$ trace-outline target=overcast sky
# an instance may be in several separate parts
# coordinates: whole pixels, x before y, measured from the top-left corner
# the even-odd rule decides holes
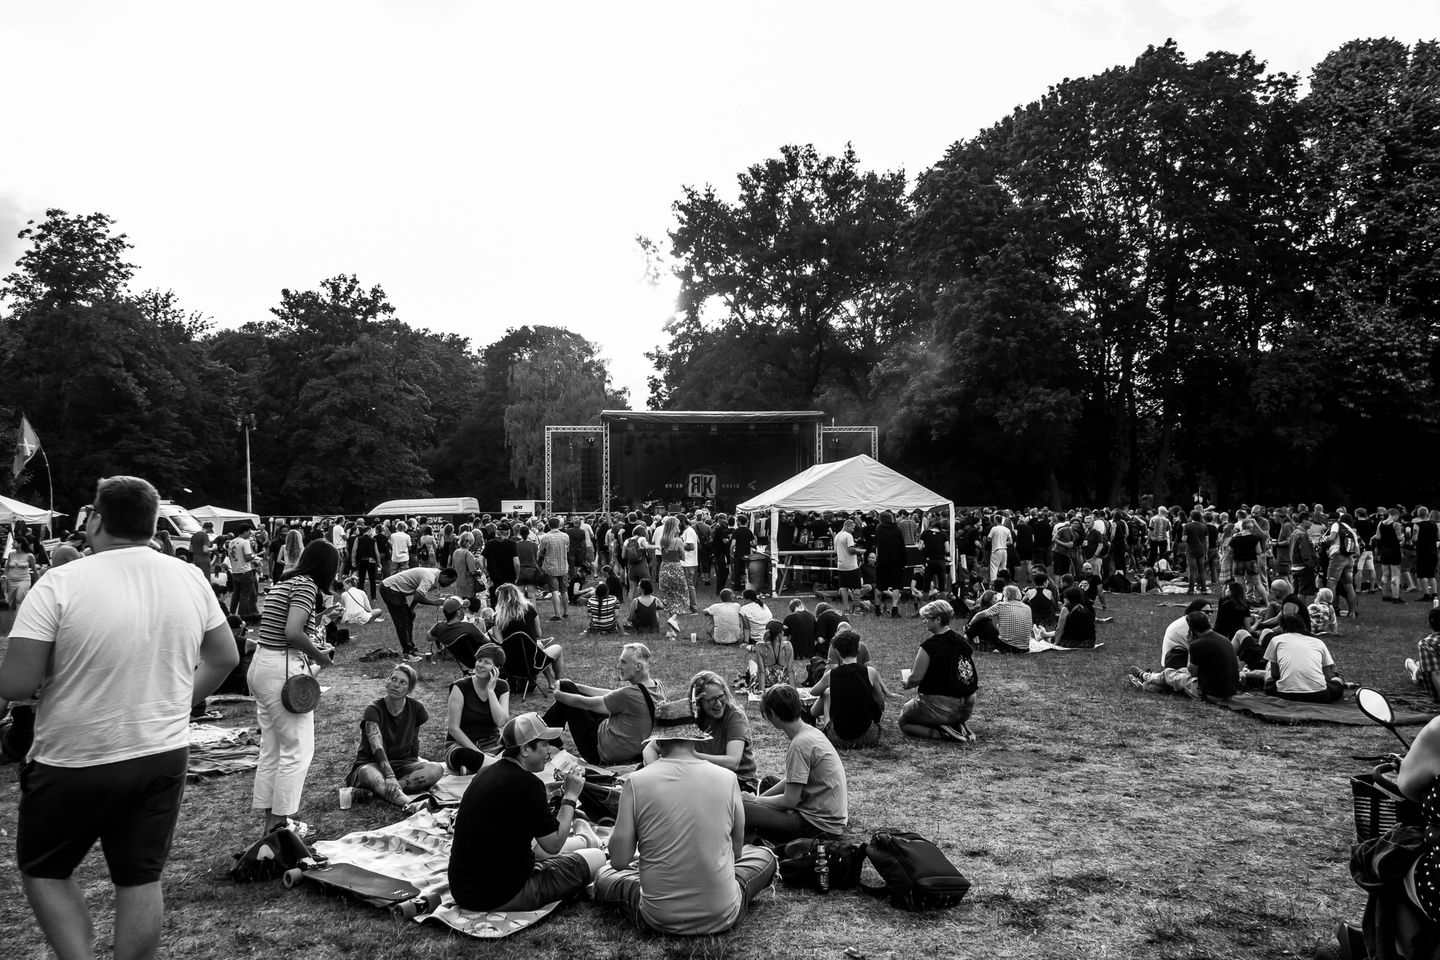
[[[974,2],[487,3],[362,0],[239,4],[9,0],[0,7],[0,82],[5,90],[0,160],[0,264],[6,273],[20,251],[16,230],[49,207],[111,215],[134,245],[138,287],[176,290],[181,303],[226,327],[265,318],[284,287],[307,289],[342,271],[381,286],[409,325],[468,335],[479,348],[522,323],[564,325],[597,342],[636,408],[646,401],[647,351],[660,342],[674,303],[674,285],[646,286],[637,233],[663,240],[681,186],[711,183],[733,198],[736,173],[788,143],[811,143],[832,154],[852,141],[865,167],[921,172],[955,140],[972,136],[1063,78],[1095,74],[1173,36],[1191,60],[1217,49],[1254,52],[1273,68],[1306,76],[1321,57],[1348,39],[1386,35],[1411,43],[1440,34],[1434,0],[1251,0],[1021,0]]]

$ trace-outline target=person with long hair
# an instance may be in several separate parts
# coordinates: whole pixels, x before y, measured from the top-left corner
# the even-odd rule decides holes
[[[468,531],[460,535],[458,543],[450,552],[451,568],[455,570],[457,579],[454,585],[454,594],[467,600],[476,595],[479,587],[478,576],[481,567],[473,552],[474,534]]]
[[[684,542],[677,517],[672,515],[665,518],[660,539],[660,564],[658,580],[658,593],[665,610],[672,612],[667,624],[678,636],[679,629],[678,616],[680,611],[690,608],[688,582],[683,568],[684,552]]]
[[[779,683],[792,683],[794,654],[790,641],[783,638],[783,622],[772,617],[765,626],[763,637],[753,645],[747,671],[752,691],[759,693]]]
[[[279,557],[283,570],[282,575],[294,569],[299,562],[303,553],[304,546],[301,530],[297,527],[291,527],[286,536],[280,551]]]
[[[690,686],[690,696],[699,728],[712,738],[696,745],[696,757],[735,773],[742,793],[757,794],[759,784],[748,718],[743,707],[736,702],[730,687],[718,673],[703,669],[693,677]]]
[[[38,566],[35,555],[31,552],[23,537],[15,536],[13,549],[5,559],[4,568],[4,600],[9,610],[13,613],[17,612],[38,573]]]
[[[333,663],[329,652],[317,646],[312,637],[328,589],[334,580],[339,566],[339,553],[327,541],[317,540],[304,549],[294,566],[284,572],[266,594],[253,658],[247,674],[248,687],[255,698],[261,741],[252,797],[252,808],[264,812],[266,832],[282,825],[297,823],[291,819],[298,811],[303,787],[314,752],[314,713],[292,713],[282,704],[281,691],[287,676],[329,667]]]
[[[492,633],[508,657],[527,652],[520,648],[533,646],[545,658],[545,662],[536,666],[555,682],[565,675],[562,644],[556,643],[545,644],[538,625],[538,615],[535,608],[515,584],[502,584],[496,591],[495,621]],[[524,634],[528,641],[518,641],[517,634]]]

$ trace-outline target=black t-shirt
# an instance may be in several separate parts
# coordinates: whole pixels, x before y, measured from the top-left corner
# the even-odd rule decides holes
[[[929,661],[926,671],[918,686],[918,691],[923,694],[962,698],[974,693],[979,686],[970,645],[950,628],[932,635],[922,642],[921,647],[927,654]]]
[[[1250,613],[1248,605],[1233,598],[1228,597],[1219,604],[1214,621],[1213,631],[1225,637],[1233,637],[1236,631],[1243,627],[1246,619]]]
[[[515,582],[516,574],[514,561],[518,555],[516,541],[506,538],[495,538],[486,542],[481,552],[487,570],[492,582],[497,585]]]
[[[816,616],[816,623],[815,636],[827,646],[833,639],[839,625],[843,619],[841,614],[832,608],[821,613]]]
[[[507,758],[476,775],[465,791],[457,813],[448,872],[452,895],[461,909],[492,910],[506,903],[521,890],[534,868],[532,840],[555,833],[559,825],[548,805],[545,787],[540,779]]]
[[[1203,555],[1208,552],[1209,530],[1203,522],[1191,520],[1184,525],[1183,530],[1187,553],[1195,555]]]
[[[754,534],[749,527],[738,527],[733,530],[732,538],[733,542],[733,559],[738,562],[747,559],[752,550],[754,542]]]
[[[1189,663],[1196,667],[1196,675],[1201,691],[1207,696],[1219,699],[1227,699],[1235,695],[1239,688],[1239,662],[1231,642],[1213,631],[1192,638],[1189,647]]]
[[[794,657],[802,663],[814,655],[817,622],[814,614],[807,610],[799,610],[788,614],[783,622],[785,635],[789,640],[792,646]]]
[[[487,638],[475,624],[458,619],[453,621],[436,623],[429,632],[433,639],[444,648],[461,664],[468,669],[474,669],[476,654],[480,646],[487,642]]]
[[[728,559],[730,543],[733,539],[732,527],[716,525],[711,534],[712,556],[723,559]]]
[[[1061,645],[1070,648],[1094,648],[1096,638],[1096,623],[1093,607],[1086,602],[1068,609]]]
[[[939,529],[931,528],[924,531],[920,538],[924,557],[927,562],[940,563],[944,562],[948,545],[948,533]]]
[[[837,665],[830,670],[830,721],[836,734],[846,740],[857,740],[882,716],[883,708],[875,699],[868,665],[857,663]]]
[[[1254,534],[1244,533],[1233,536],[1230,542],[1234,562],[1253,562],[1257,560],[1260,541],[1259,537]]]

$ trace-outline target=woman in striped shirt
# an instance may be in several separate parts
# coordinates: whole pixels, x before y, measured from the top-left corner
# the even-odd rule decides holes
[[[315,540],[303,549],[294,567],[284,572],[266,594],[257,641],[257,647],[247,675],[250,690],[255,698],[261,745],[254,783],[252,807],[265,813],[265,833],[279,826],[299,826],[302,836],[306,826],[289,820],[298,810],[303,785],[314,751],[314,712],[296,714],[285,709],[280,695],[287,675],[315,669],[305,663],[306,656],[320,668],[331,666],[331,654],[315,645],[310,633],[323,606],[324,589],[334,581],[339,563],[338,551],[326,540]]]

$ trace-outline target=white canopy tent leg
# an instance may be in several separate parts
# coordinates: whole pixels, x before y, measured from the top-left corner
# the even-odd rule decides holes
[[[956,554],[956,513],[953,501],[945,501],[949,509],[949,556],[950,574],[952,593],[959,597],[958,577],[957,572],[958,558]]]
[[[770,513],[771,517],[770,526],[769,549],[771,560],[770,566],[771,582],[770,596],[777,596],[778,589],[779,551],[778,547],[779,511],[778,507],[772,507]]]

